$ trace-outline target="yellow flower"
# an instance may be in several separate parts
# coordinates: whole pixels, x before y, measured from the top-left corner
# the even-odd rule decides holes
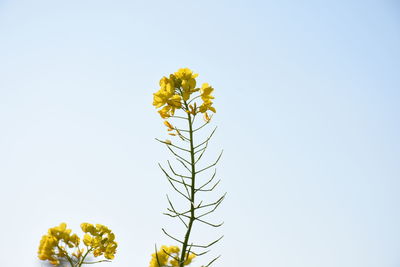
[[[179,95],[174,95],[168,99],[166,103],[171,106],[175,108],[180,108],[181,106],[181,96]]]
[[[91,235],[87,234],[85,234],[83,239],[83,243],[87,246],[91,246],[92,239]]]
[[[205,122],[207,122],[208,123],[211,119],[212,116],[210,117],[207,112],[204,112],[204,117],[203,115]]]
[[[180,248],[176,246],[165,246],[163,245],[160,249],[160,250],[155,253],[152,254],[152,256],[149,267],[156,267],[171,266],[176,267],[174,266],[179,266],[179,256]],[[189,265],[195,256],[193,253],[188,254],[190,255],[186,255],[187,259],[184,264],[185,265]]]
[[[157,92],[153,94],[153,105],[157,108],[159,113],[162,118],[166,119],[174,115],[176,110],[184,107],[190,109],[185,111],[189,114],[196,115],[197,112],[205,113],[207,111],[211,111],[215,113],[216,109],[212,106],[213,102],[211,101],[215,97],[211,95],[215,89],[205,82],[201,88],[196,88],[196,79],[198,75],[188,68],[182,68],[173,74],[170,74],[169,78],[163,77],[160,81],[160,88]],[[198,108],[195,101],[192,105],[186,106],[190,103],[186,102],[191,98],[192,94],[199,91],[201,95],[194,98],[200,97],[204,101]]]
[[[177,108],[181,108],[181,96],[175,92],[175,79],[174,75],[170,75],[170,78],[164,77],[160,80],[160,90],[153,94],[153,104],[156,108],[165,107],[159,111],[161,116],[165,118],[172,116]]]
[[[199,111],[202,113],[204,113],[209,110],[215,113],[216,113],[216,109],[213,107],[212,106],[213,102],[209,101],[204,102],[199,108]]]
[[[92,234],[93,235],[95,235],[96,231],[94,230],[96,230],[94,226],[92,224],[86,223],[82,223],[81,226],[82,231],[86,233],[88,233],[88,232]]]
[[[178,70],[178,71],[174,73],[174,77],[176,77],[176,82],[178,87],[182,88],[182,97],[185,101],[189,100],[191,94],[198,91],[199,90],[196,86],[196,78],[198,74],[193,73],[193,71],[188,68],[183,68]]]
[[[163,107],[159,112],[163,118],[167,118],[174,115],[175,109],[178,109],[182,107],[181,100],[181,96],[175,92],[175,79],[174,75],[170,75],[170,78],[164,77],[160,80],[160,90],[153,94],[153,105],[157,108]]]
[[[203,101],[203,104],[199,107],[199,111],[202,113],[204,113],[209,110],[215,113],[216,111],[217,110],[213,107],[212,106],[213,102],[210,100],[215,98],[210,94],[215,90],[207,83],[205,83],[201,86],[203,87],[200,90],[200,95]]]
[[[167,94],[172,95],[175,93],[175,76],[171,74],[170,77],[170,78],[165,77],[161,78],[160,83],[159,81],[160,89],[165,91]]]
[[[44,235],[41,240],[38,251],[38,258],[42,260],[48,260],[51,264],[56,265],[60,264],[59,258],[65,257],[66,253],[66,245],[70,248],[77,247],[80,241],[79,237],[75,234],[71,234],[71,230],[67,229],[67,225],[65,223],[61,223],[60,225],[49,229],[47,235]]]
[[[153,105],[157,108],[161,107],[166,104],[170,105],[176,108],[180,108],[181,106],[181,96],[172,94],[172,95],[169,94],[165,91],[161,89],[159,91],[153,94]]]
[[[192,78],[194,79],[194,78],[198,77],[198,74],[194,74],[189,68],[181,68],[176,72],[175,71],[174,76],[179,79],[184,80],[188,80]]]
[[[97,223],[95,227],[93,224],[85,223],[81,223],[81,229],[86,233],[84,237],[83,241],[85,245],[94,249],[93,254],[96,257],[103,255],[108,259],[113,259],[118,245],[115,241],[115,236],[108,227]]]
[[[175,108],[171,106],[167,105],[168,106],[165,106],[161,109],[158,111],[161,117],[164,118],[168,118],[174,115],[175,111]]]
[[[169,122],[165,120],[164,123],[164,125],[168,127],[168,131],[170,131],[174,130],[174,129],[173,125],[169,123]]]
[[[210,95],[214,90],[213,86],[212,88],[208,83],[203,83],[203,84],[200,90],[201,97],[204,102],[211,100],[209,99],[214,99],[214,97]]]
[[[174,77],[176,77],[177,85],[181,87],[182,89],[182,96],[183,100],[187,101],[190,97],[191,94],[199,90],[199,89],[194,87],[196,87],[196,79],[195,79],[198,75],[199,74],[195,74],[188,68],[181,68],[176,72],[174,73]]]
[[[83,247],[82,249],[78,249],[78,250],[72,253],[73,256],[79,259],[80,258],[83,256],[84,251]]]
[[[187,259],[185,261],[184,265],[189,265],[195,257],[195,254],[191,253],[188,255],[187,254]]]

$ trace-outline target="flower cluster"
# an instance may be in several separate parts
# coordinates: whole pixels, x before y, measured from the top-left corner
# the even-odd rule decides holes
[[[60,264],[59,258],[64,258],[67,253],[67,248],[73,248],[78,246],[80,241],[79,237],[75,234],[71,234],[71,229],[67,229],[67,225],[65,223],[61,223],[60,225],[49,229],[47,235],[43,236],[40,242],[38,253],[39,259],[44,260],[48,260],[51,264],[56,265]]]
[[[208,110],[209,110],[215,113],[216,111],[214,107],[212,107],[213,102],[210,100],[215,98],[210,94],[215,90],[207,83],[204,83],[202,86],[201,90],[200,88],[201,95],[202,101],[203,99],[203,104],[199,107],[199,111],[202,113],[204,113]]]
[[[114,233],[112,233],[110,229],[103,225],[99,224],[94,225],[87,223],[82,223],[81,226],[82,230],[86,233],[84,236],[83,241],[85,245],[93,250],[93,255],[96,257],[103,255],[107,259],[114,259],[114,255],[116,252],[117,244],[115,241],[115,237]]]
[[[47,234],[43,236],[40,242],[38,253],[38,258],[41,260],[48,260],[53,265],[60,265],[61,260],[69,262],[72,267],[79,267],[83,264],[88,264],[84,259],[92,252],[94,257],[103,256],[108,260],[113,259],[116,252],[117,244],[115,241],[115,236],[110,229],[103,225],[98,224],[95,226],[88,223],[81,223],[81,229],[86,233],[83,239],[83,242],[86,246],[86,254],[84,248],[80,249],[79,247],[80,243],[80,238],[75,234],[71,234],[71,229],[67,229],[66,223],[61,223],[60,225],[49,229]],[[107,261],[107,260],[96,261],[98,262]],[[88,262],[92,264],[97,262]]]
[[[168,118],[174,115],[176,109],[182,109],[186,112],[194,115],[199,112],[204,114],[208,111],[216,112],[215,108],[211,105],[214,103],[210,100],[215,98],[211,94],[214,89],[206,83],[203,84],[201,88],[196,88],[196,77],[199,75],[194,73],[189,68],[182,68],[173,74],[169,74],[169,78],[163,77],[160,81],[160,88],[157,92],[153,94],[153,105],[157,108],[161,108],[158,112],[162,118]],[[200,91],[200,96],[203,102],[199,107],[196,103],[190,105],[189,100],[192,94]]]
[[[180,250],[179,247],[175,246],[162,246],[160,250],[155,253],[152,254],[152,259],[151,259],[149,267],[161,267],[168,266],[175,267],[179,266],[179,254]],[[190,264],[195,256],[195,254],[191,253],[187,254],[186,253],[186,258],[184,264],[185,266]]]

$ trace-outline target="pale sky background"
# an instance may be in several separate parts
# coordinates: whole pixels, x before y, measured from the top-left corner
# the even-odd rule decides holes
[[[38,0],[34,1],[0,0],[0,188],[1,228],[0,251],[2,267],[45,266],[36,259],[38,242],[47,229],[65,221],[80,235],[79,224],[84,221],[108,225],[116,233],[119,249],[114,262],[96,265],[114,267],[147,267],[155,244],[174,244],[161,233],[161,227],[179,231],[172,221],[162,214],[167,206],[165,195],[171,189],[157,165],[171,157],[153,138],[167,138],[165,127],[152,105],[152,93],[157,90],[159,78],[187,66],[200,74],[198,82],[209,82],[215,89],[217,113],[212,122],[219,127],[207,158],[210,162],[223,147],[224,155],[218,167],[218,174],[222,181],[219,193],[228,191],[227,199],[214,218],[226,221],[220,230],[194,230],[197,238],[207,240],[224,233],[225,239],[210,253],[223,256],[214,266],[245,267],[400,267],[400,5],[396,0],[363,1],[168,1]],[[193,262],[193,267],[206,263],[206,257]]]

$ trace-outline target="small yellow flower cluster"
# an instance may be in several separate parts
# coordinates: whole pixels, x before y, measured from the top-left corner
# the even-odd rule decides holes
[[[179,247],[175,246],[162,246],[160,250],[156,253],[153,253],[152,256],[149,267],[162,267],[166,266],[177,267],[179,266],[179,251],[180,251]],[[196,255],[192,253],[188,253],[190,254],[186,255],[186,259],[184,263],[185,266],[190,264],[195,256]]]
[[[157,108],[163,107],[158,112],[162,118],[168,118],[174,115],[176,109],[184,108],[188,112],[195,114],[198,112],[204,113],[209,110],[215,113],[216,111],[214,107],[212,107],[212,101],[210,100],[215,98],[211,95],[214,89],[206,83],[203,84],[201,88],[196,88],[196,77],[199,75],[194,73],[189,68],[182,68],[173,74],[170,74],[169,78],[163,77],[160,81],[160,88],[157,92],[153,94],[153,105]],[[203,104],[198,108],[196,104],[188,106],[187,102],[190,98],[192,94],[199,91]]]
[[[80,241],[79,237],[75,234],[71,234],[71,229],[67,229],[67,225],[65,223],[61,223],[60,225],[49,229],[47,235],[43,236],[40,242],[38,253],[39,259],[44,260],[49,260],[50,264],[57,265],[60,263],[59,258],[65,257],[66,253],[66,247],[72,248],[78,246]]]
[[[95,250],[93,250],[93,255],[96,257],[103,255],[107,259],[114,259],[114,254],[116,253],[117,243],[113,240],[115,240],[115,236],[110,229],[103,225],[99,224],[94,225],[87,223],[82,223],[81,228],[86,234],[84,235],[83,242],[86,246],[90,247]]]
[[[214,107],[212,107],[213,102],[210,100],[215,98],[210,94],[215,90],[207,83],[204,83],[202,86],[201,90],[200,88],[201,95],[202,101],[203,99],[203,103],[199,108],[200,112],[203,113],[209,110],[215,113],[216,111]]]
[[[85,255],[84,253],[85,249],[79,249],[80,239],[76,234],[71,234],[71,229],[67,229],[66,223],[61,223],[60,225],[49,229],[47,235],[43,236],[40,242],[38,253],[39,260],[47,260],[54,265],[59,265],[61,260],[69,261],[72,266],[80,266],[85,263],[84,261],[86,256],[92,251],[95,257],[103,255],[107,259],[113,259],[116,252],[117,244],[114,240],[115,236],[108,227],[98,224],[95,226],[88,223],[82,223],[81,226],[82,230],[86,233],[83,239],[83,243],[87,246]]]

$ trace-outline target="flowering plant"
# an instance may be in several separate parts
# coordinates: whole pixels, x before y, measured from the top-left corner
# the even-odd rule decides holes
[[[206,254],[208,248],[220,240],[223,236],[207,244],[194,243],[191,238],[194,222],[198,222],[213,227],[220,227],[222,223],[216,224],[209,222],[204,217],[214,212],[224,199],[225,194],[213,202],[207,203],[198,200],[197,195],[202,192],[212,192],[221,181],[214,181],[216,174],[215,170],[211,177],[205,180],[199,180],[199,175],[213,167],[217,164],[222,154],[211,164],[198,168],[199,162],[202,158],[214,133],[216,128],[202,141],[195,143],[196,139],[195,134],[209,124],[212,118],[212,114],[217,113],[212,101],[215,97],[211,95],[215,89],[205,82],[200,88],[196,87],[197,83],[196,79],[198,75],[187,68],[183,68],[168,77],[163,77],[160,81],[160,89],[153,96],[153,104],[158,110],[170,135],[176,137],[174,141],[156,139],[164,144],[180,164],[185,173],[180,172],[167,160],[169,170],[159,165],[173,189],[189,204],[185,210],[178,210],[167,194],[169,206],[165,215],[179,219],[184,226],[184,234],[182,238],[173,235],[162,229],[167,236],[179,244],[179,246],[162,246],[160,250],[156,249],[150,262],[150,267],[162,267],[167,266],[182,267],[190,264],[195,257]],[[204,120],[202,124],[196,119],[199,115],[203,115]],[[209,262],[206,266],[210,266],[219,256]],[[183,122],[183,126],[177,126],[179,122]],[[176,115],[177,111],[184,114]]]
[[[191,264],[194,259],[209,252],[207,249],[222,239],[222,236],[206,244],[200,244],[192,241],[191,236],[195,222],[201,223],[215,228],[219,227],[224,223],[211,223],[205,217],[213,213],[224,200],[226,193],[214,201],[208,203],[198,198],[199,193],[212,192],[221,180],[215,181],[216,169],[208,179],[201,179],[200,175],[216,166],[222,155],[222,152],[213,163],[199,168],[199,163],[207,149],[209,142],[216,131],[215,127],[204,140],[197,142],[196,135],[199,131],[209,124],[216,110],[213,105],[213,87],[204,82],[200,88],[195,87],[197,75],[187,68],[183,68],[168,77],[163,77],[160,81],[160,88],[154,95],[153,105],[157,108],[160,115],[163,119],[169,135],[175,137],[174,141],[156,139],[164,144],[180,164],[183,171],[177,170],[169,160],[167,169],[158,164],[174,190],[187,201],[187,207],[182,210],[178,209],[167,194],[169,206],[165,215],[178,219],[184,226],[184,234],[181,238],[169,233],[163,228],[163,233],[179,244],[172,246],[163,246],[158,250],[156,245],[155,252],[151,255],[150,267],[183,267]],[[65,263],[73,267],[80,267],[85,264],[90,264],[102,262],[108,262],[113,259],[117,248],[114,235],[110,229],[103,225],[97,224],[81,223],[81,229],[85,234],[82,240],[86,248],[81,248],[81,240],[76,234],[72,234],[65,223],[61,223],[60,225],[49,229],[47,234],[42,237],[39,247],[38,256],[40,260],[47,261],[56,266]],[[220,257],[218,256],[202,267],[208,267]],[[95,261],[89,261],[88,257],[96,258],[101,256],[105,258]],[[203,115],[204,121],[195,120],[199,115]],[[181,127],[176,119],[184,123]],[[177,111],[183,113],[176,115]]]
[[[38,253],[39,260],[48,261],[53,265],[57,266],[64,262],[68,264],[72,267],[80,267],[84,264],[89,264],[101,262],[107,262],[113,259],[116,252],[117,244],[115,241],[115,236],[110,229],[103,225],[99,224],[94,225],[87,223],[82,223],[81,228],[85,234],[83,238],[83,243],[86,248],[80,248],[80,243],[81,239],[75,234],[71,234],[71,229],[67,229],[66,223],[61,223],[60,225],[49,229],[47,234],[43,236],[40,242]],[[87,261],[87,257],[92,254],[95,258],[102,256],[106,259],[95,261]]]

